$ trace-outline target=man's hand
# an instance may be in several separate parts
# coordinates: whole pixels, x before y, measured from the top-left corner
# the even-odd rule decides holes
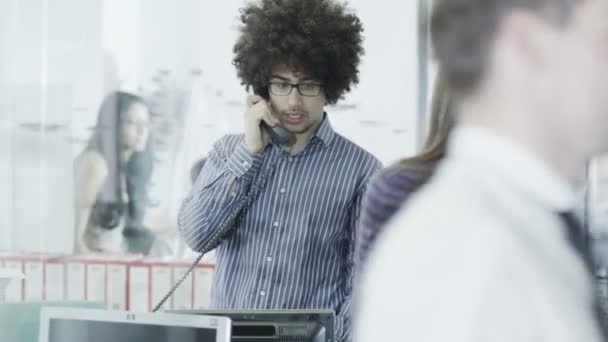
[[[273,116],[269,105],[263,98],[257,95],[252,95],[247,98],[247,109],[244,116],[245,130],[245,143],[248,150],[252,153],[256,154],[263,151],[270,141],[270,137],[265,130],[260,127],[261,123],[264,122],[270,126],[273,127],[280,122]]]

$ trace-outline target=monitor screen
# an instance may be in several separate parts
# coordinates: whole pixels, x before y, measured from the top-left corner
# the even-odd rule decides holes
[[[66,319],[50,319],[49,338],[48,342],[158,342],[170,342],[174,341],[187,342],[216,342],[216,329],[206,328],[184,327],[160,325],[137,324]]]
[[[187,342],[230,342],[230,320],[222,317],[204,317],[201,321],[194,316],[186,317],[163,313],[130,313],[118,311],[94,310],[81,310],[49,309],[45,308],[42,315],[39,342],[170,342],[174,341]]]

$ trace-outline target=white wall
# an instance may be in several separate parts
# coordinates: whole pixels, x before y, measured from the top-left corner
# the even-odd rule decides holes
[[[101,92],[102,81],[101,36],[101,0],[80,1],[76,0],[19,0],[8,4],[9,36],[7,66],[3,79],[9,96],[2,113],[11,131],[10,150],[2,149],[0,158],[10,158],[12,194],[12,219],[1,226],[2,231],[10,230],[10,248],[17,250],[60,252],[70,252],[73,244],[73,154],[83,146],[73,146],[72,141],[73,135],[84,135],[90,126]]]
[[[0,190],[0,250],[7,249],[11,246],[12,234],[14,204],[13,197],[14,191],[12,140],[12,127],[5,101],[6,100],[0,97]],[[5,88],[0,86],[0,89],[4,94]]]
[[[103,0],[102,4],[103,8],[102,19],[102,37],[104,65],[104,86],[103,93],[107,93],[118,88],[126,90],[137,91],[139,76],[139,71],[138,66],[140,62],[139,47],[140,31],[141,4],[141,0]]]
[[[13,117],[8,108],[8,96],[0,96],[0,181],[0,223],[0,250],[10,248],[12,239],[11,237],[13,222],[13,210],[14,206],[13,199],[13,179],[12,126],[12,121]],[[6,61],[0,64],[0,94],[8,94],[7,84],[10,67],[9,63],[12,55],[11,50],[11,38],[14,32],[14,24],[17,19],[15,15],[18,0],[7,0],[3,5],[3,9],[0,13],[0,61]]]
[[[407,155],[415,153],[417,143],[418,112],[418,32],[418,1],[368,0],[351,0],[350,2],[364,24],[365,47],[366,53],[362,60],[360,85],[346,99],[345,104],[355,104],[357,109],[337,112],[332,118],[339,131],[376,155],[383,163],[388,164]]]

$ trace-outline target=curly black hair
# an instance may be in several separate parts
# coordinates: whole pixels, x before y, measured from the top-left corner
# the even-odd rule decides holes
[[[363,50],[362,43],[363,28],[359,18],[355,15],[343,4],[336,3],[332,0],[262,0],[257,3],[251,3],[241,10],[241,35],[234,47],[235,56],[233,62],[243,85],[265,98],[269,98],[268,87],[271,70],[274,66],[282,64],[300,69],[323,82],[326,99],[329,104],[334,104],[350,90],[352,85],[359,82],[358,67]]]

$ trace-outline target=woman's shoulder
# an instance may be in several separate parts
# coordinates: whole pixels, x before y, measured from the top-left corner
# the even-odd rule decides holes
[[[416,188],[427,180],[429,172],[429,168],[427,167],[416,165],[400,162],[398,162],[378,172],[378,173],[372,182],[377,186],[391,188],[397,188],[401,189]]]
[[[103,176],[104,178],[108,172],[108,168],[106,160],[100,152],[94,149],[89,148],[84,150],[75,160],[75,170],[77,174],[83,175],[87,175],[91,177],[97,176],[99,177]]]

